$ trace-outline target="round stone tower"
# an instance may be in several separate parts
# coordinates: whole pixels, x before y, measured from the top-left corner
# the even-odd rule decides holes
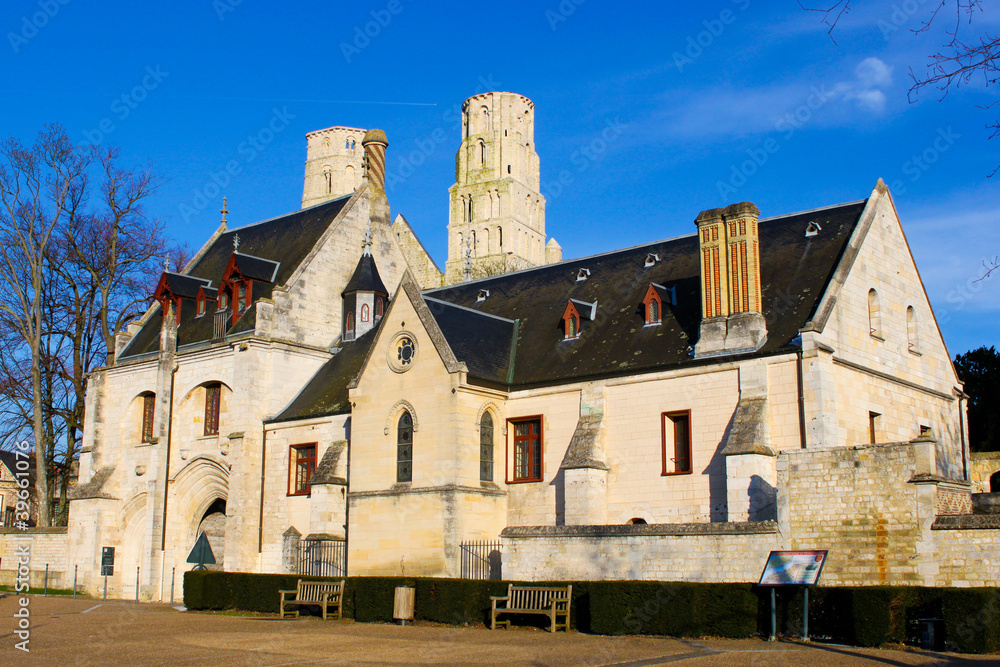
[[[534,103],[523,95],[507,92],[488,92],[468,98],[462,107],[462,142],[456,157],[456,183],[450,188],[449,241],[446,282],[453,283],[466,279],[488,276],[546,263],[545,200],[540,193],[540,166],[534,140]]]
[[[336,126],[307,133],[307,153],[302,204],[303,208],[334,199],[352,193],[361,183],[364,173],[364,152],[362,142],[366,129]]]

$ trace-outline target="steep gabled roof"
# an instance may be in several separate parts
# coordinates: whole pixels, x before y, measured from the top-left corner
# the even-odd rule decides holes
[[[343,343],[343,348],[321,367],[303,389],[281,413],[266,423],[274,423],[350,413],[351,409],[348,393],[348,387],[360,371],[377,336],[377,332],[380,327],[380,322],[377,326],[351,342]]]
[[[255,280],[269,283],[274,281],[281,263],[279,262],[238,252],[232,253],[233,267],[238,271],[241,276]]]
[[[548,384],[605,375],[645,372],[703,362],[694,360],[689,349],[698,340],[701,311],[699,244],[695,234],[425,292],[428,302],[444,302],[519,323],[512,369],[508,368],[507,386]],[[792,343],[813,313],[866,204],[862,201],[767,219],[759,222],[763,314],[768,325],[768,340],[758,354],[771,354],[796,349]],[[496,371],[473,372],[472,368],[496,368],[495,363],[483,359],[491,346],[463,345],[469,338],[469,317],[458,326],[448,324],[455,316],[450,308],[431,309],[459,361],[468,364],[471,376],[495,384]],[[598,304],[595,317],[576,339],[564,340],[563,313],[569,300]],[[676,306],[665,301],[660,326],[644,326],[642,303],[651,282],[676,293]],[[809,221],[820,221],[823,230],[815,236],[804,236]],[[586,280],[576,280],[581,265],[591,272]],[[646,267],[647,255],[656,254],[660,260]],[[477,300],[482,289],[489,289],[489,299]],[[497,326],[484,320],[482,326]]]
[[[271,281],[254,283],[252,299],[269,298],[275,286],[284,284],[313,248],[322,235],[348,202],[350,195],[282,216],[222,233],[187,272],[187,276],[212,281],[219,281],[234,254],[234,236],[239,236],[239,252],[237,257],[241,271],[245,271],[244,262],[255,272],[273,274]],[[214,308],[210,308],[205,316],[197,318],[192,302],[190,310],[182,305],[178,331],[178,346],[208,341],[212,338]],[[162,314],[158,306],[118,357],[124,359],[158,351]],[[235,323],[243,331],[254,330],[255,308],[250,308]],[[190,298],[196,296],[197,288]]]
[[[425,296],[424,300],[457,359],[466,362],[469,374],[487,381],[503,384],[507,382],[511,365],[513,346],[517,338],[518,322]]]
[[[194,276],[170,272],[164,272],[160,280],[156,290],[158,294],[164,291],[168,292],[172,295],[192,299],[196,298],[199,288],[206,287],[211,284],[211,280]]]

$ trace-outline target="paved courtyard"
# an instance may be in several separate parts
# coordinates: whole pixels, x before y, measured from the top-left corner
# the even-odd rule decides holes
[[[309,618],[283,621],[271,616],[245,617],[221,614],[183,612],[165,605],[31,596],[30,654],[15,649],[17,598],[9,596],[0,600],[0,665],[260,665],[274,667],[285,665],[604,665],[638,666],[669,664],[700,666],[717,665],[800,665],[811,667],[834,665],[1000,665],[1000,656],[964,656],[916,651],[870,650],[839,646],[753,640],[685,640],[657,637],[607,637],[570,633],[551,634],[533,629],[491,631],[478,627],[444,627],[425,623],[403,627],[386,624],[365,624]]]

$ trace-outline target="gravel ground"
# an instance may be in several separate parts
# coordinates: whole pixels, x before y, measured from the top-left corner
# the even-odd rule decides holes
[[[604,637],[573,632],[552,634],[530,628],[490,631],[481,627],[451,627],[420,623],[403,627],[386,624],[365,624],[309,618],[283,620],[267,615],[252,616],[183,612],[167,605],[30,596],[30,654],[16,649],[18,598],[9,596],[0,600],[0,665],[214,665],[464,665],[614,665],[641,666],[674,663],[693,666],[794,665],[817,667],[832,665],[1000,665],[1000,656],[967,656],[911,650],[872,650],[832,645],[754,640],[683,640],[660,637]]]

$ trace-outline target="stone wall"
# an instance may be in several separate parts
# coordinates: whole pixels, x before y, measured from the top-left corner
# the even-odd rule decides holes
[[[62,528],[38,528],[25,531],[14,528],[0,528],[0,585],[14,586],[16,581],[20,549],[27,545],[30,549],[30,586],[40,588],[44,585],[46,565],[48,565],[48,585],[49,589],[60,588],[73,588],[73,566],[68,557],[68,549],[67,528]]]
[[[709,582],[742,582],[757,581],[770,550],[780,548],[776,522],[726,523],[596,526],[511,527],[504,530],[503,575],[505,579],[530,581],[639,580]]]
[[[973,493],[989,493],[991,490],[990,483],[990,479],[992,475],[1000,473],[1000,452],[977,452],[971,454],[971,462],[970,479],[973,484]]]

